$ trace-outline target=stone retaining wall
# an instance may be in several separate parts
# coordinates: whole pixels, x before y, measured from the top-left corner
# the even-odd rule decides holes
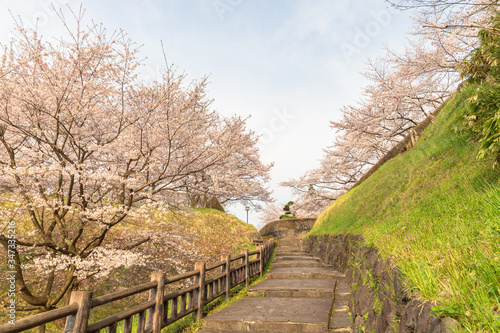
[[[346,276],[346,281],[351,287],[349,306],[354,332],[378,332],[439,333],[452,332],[446,327],[455,327],[456,321],[450,318],[441,319],[431,315],[432,304],[409,298],[402,287],[398,269],[393,267],[388,259],[382,259],[376,248],[365,246],[361,235],[311,235],[305,238],[303,242],[304,249],[320,258],[326,263],[333,265],[336,270],[343,272]]]

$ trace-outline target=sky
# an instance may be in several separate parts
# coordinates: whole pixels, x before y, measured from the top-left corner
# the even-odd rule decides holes
[[[355,103],[367,82],[362,75],[367,58],[384,56],[384,44],[395,50],[403,49],[411,24],[410,13],[393,10],[385,0],[121,0],[24,0],[20,1],[0,0],[0,42],[4,44],[9,41],[14,24],[13,17],[21,18],[27,28],[38,22],[39,31],[46,37],[59,36],[61,25],[51,6],[77,9],[81,6],[86,10],[85,19],[101,22],[110,30],[123,29],[141,48],[141,54],[144,58],[143,76],[153,76],[164,67],[162,43],[168,63],[193,79],[209,76],[208,96],[214,100],[213,107],[223,115],[239,115],[247,118],[248,128],[261,136],[260,144],[262,162],[274,164],[271,174],[272,180],[268,185],[277,201],[285,203],[293,199],[290,190],[279,186],[280,182],[299,177],[309,170],[318,167],[324,148],[328,147],[336,136],[329,122],[340,119],[342,106]],[[246,221],[246,212],[242,205],[228,207],[229,212]],[[248,222],[259,225],[258,212],[251,209]]]

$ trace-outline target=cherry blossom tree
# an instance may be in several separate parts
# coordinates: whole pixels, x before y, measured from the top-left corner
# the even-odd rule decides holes
[[[465,0],[457,1],[435,0],[386,0],[395,7],[402,10],[411,10],[414,14],[414,24],[413,35],[419,36],[429,44],[433,46],[437,52],[441,54],[440,60],[448,65],[443,68],[451,68],[456,71],[456,68],[472,50],[478,47],[478,32],[481,30],[495,29],[493,22],[498,13],[499,0]]]
[[[60,14],[68,36],[49,43],[36,31],[28,31],[18,24],[16,37],[9,46],[4,46],[0,64],[0,185],[2,189],[0,211],[0,242],[9,251],[8,239],[4,232],[7,225],[15,222],[18,229],[17,248],[8,252],[15,262],[16,281],[20,297],[34,309],[50,310],[82,279],[91,276],[102,276],[118,265],[138,265],[138,257],[127,249],[116,249],[106,243],[106,235],[129,216],[137,216],[147,204],[166,205],[170,194],[202,193],[219,197],[224,202],[241,199],[266,200],[270,192],[264,187],[271,166],[260,163],[255,135],[245,129],[245,120],[238,117],[224,118],[211,109],[211,100],[206,97],[207,78],[187,83],[184,75],[178,75],[168,67],[159,80],[142,83],[137,76],[140,63],[136,46],[123,31],[110,33],[100,24],[83,25],[83,10],[73,15],[76,23],[74,27]],[[134,244],[146,243],[150,237],[146,236]]]
[[[324,207],[355,185],[362,176],[404,138],[410,136],[413,145],[420,135],[414,129],[418,123],[428,116],[445,101],[463,80],[460,71],[468,55],[479,46],[478,31],[485,30],[497,34],[495,21],[498,16],[498,0],[473,0],[455,1],[433,0],[388,0],[389,3],[402,10],[411,10],[414,18],[414,28],[403,52],[395,52],[387,48],[385,57],[368,61],[366,70],[363,74],[370,82],[363,92],[357,103],[342,108],[342,117],[339,121],[331,122],[331,127],[338,133],[333,143],[325,151],[319,167],[309,171],[300,177],[281,183],[282,186],[290,187],[298,197],[296,201],[299,208],[301,202],[316,204],[320,207]],[[309,190],[315,188],[314,192]]]
[[[229,205],[235,202],[243,202],[258,207],[258,202],[269,202],[271,193],[265,185],[270,178],[269,173],[273,164],[266,165],[261,162],[257,145],[258,138],[253,133],[246,130],[245,120],[238,117],[223,120],[226,130],[219,131],[224,134],[219,137],[220,145],[229,145],[225,149],[232,152],[215,168],[211,168],[204,172],[200,172],[187,179],[185,183],[186,191],[191,197],[202,202],[211,201],[214,195],[222,205]]]
[[[342,108],[343,117],[330,125],[337,133],[337,137],[331,146],[326,149],[319,168],[309,171],[304,176],[281,183],[285,186],[291,187],[300,198],[295,201],[310,200],[309,189],[312,185],[323,192],[316,194],[318,205],[321,200],[334,200],[357,182],[365,172],[394,147],[397,142],[410,134],[412,145],[420,134],[413,131],[416,125],[448,98],[461,82],[460,68],[469,54],[479,46],[478,31],[484,30],[496,33],[495,19],[498,15],[498,0],[475,0],[453,1],[431,0],[388,0],[389,3],[402,10],[412,10],[415,18],[412,36],[403,52],[398,53],[388,49],[385,57],[368,62],[368,67],[364,74],[371,82],[364,90],[362,98],[355,104]]]
[[[294,201],[294,203],[291,208],[293,215],[299,218],[316,218],[332,201],[331,196],[332,194],[324,190],[316,189],[311,185],[306,193],[299,193],[298,200]]]
[[[388,50],[385,57],[368,62],[364,76],[371,82],[363,91],[363,97],[355,104],[342,107],[342,117],[339,121],[331,122],[331,127],[338,133],[332,145],[324,150],[324,155],[319,168],[310,171],[301,177],[282,183],[283,186],[291,187],[300,198],[298,202],[316,202],[319,207],[324,207],[354,185],[358,179],[396,144],[412,131],[415,126],[449,97],[460,81],[460,76],[455,72],[434,65],[443,61],[434,49],[428,49],[424,44],[413,43],[401,55]],[[315,189],[313,197],[309,190],[312,185]]]
[[[285,205],[276,201],[268,201],[261,207],[259,215],[260,225],[258,226],[262,227],[264,226],[269,222],[274,220],[278,220],[279,218],[283,213],[283,206]]]

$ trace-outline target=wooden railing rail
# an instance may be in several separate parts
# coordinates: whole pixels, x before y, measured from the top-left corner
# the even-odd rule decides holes
[[[268,263],[274,248],[274,240],[268,240],[258,247],[256,251],[243,250],[240,255],[233,257],[226,255],[221,255],[221,262],[207,267],[204,262],[196,263],[193,271],[167,278],[164,273],[152,273],[151,281],[131,288],[92,299],[92,292],[75,291],[71,293],[70,305],[57,309],[21,319],[16,321],[15,325],[7,324],[0,326],[0,333],[7,332],[21,332],[66,317],[65,333],[99,332],[105,328],[110,333],[116,333],[119,322],[123,322],[123,333],[131,333],[135,317],[136,321],[135,333],[160,333],[162,328],[192,313],[195,321],[201,320],[203,316],[203,306],[222,296],[225,300],[230,298],[230,290],[240,284],[248,287],[251,277],[258,275],[262,276],[264,267]],[[141,293],[149,291],[149,296],[147,301],[131,308],[93,323],[89,323],[91,309]],[[173,283],[194,278],[194,283],[189,287],[165,294],[165,287]]]
[[[39,326],[43,324],[57,320],[71,315],[75,315],[78,311],[78,304],[74,303],[67,306],[47,312],[42,313],[38,314],[25,318],[21,320],[16,320],[16,325],[7,324],[0,326],[0,332],[22,332],[31,328]]]
[[[107,304],[112,302],[118,300],[146,291],[150,290],[151,288],[155,288],[158,284],[154,281],[146,283],[131,288],[116,292],[106,295],[95,298],[91,300],[91,308],[92,308]]]

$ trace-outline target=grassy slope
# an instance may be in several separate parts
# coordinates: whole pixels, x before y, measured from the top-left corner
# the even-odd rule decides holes
[[[260,238],[260,235],[255,227],[242,221],[233,215],[213,209],[208,209],[196,208],[192,210],[171,212],[166,215],[161,214],[153,214],[149,216],[149,223],[143,223],[142,219],[131,219],[117,228],[117,233],[126,232],[138,232],[157,227],[159,232],[171,232],[182,236],[188,240],[193,246],[197,248],[204,257],[213,255],[218,261],[221,253],[235,253],[239,254],[241,250],[245,248],[254,249],[251,239]],[[169,223],[161,223],[166,221]]]
[[[255,246],[252,244],[252,240],[260,237],[258,230],[251,224],[245,222],[230,214],[213,209],[204,209],[198,208],[196,211],[196,216],[193,220],[183,218],[184,223],[190,223],[185,227],[198,232],[203,240],[219,250],[223,249],[222,244],[226,244],[228,251],[238,255],[243,249],[255,250]]]
[[[311,234],[334,233],[362,233],[369,244],[378,247],[383,256],[391,256],[403,273],[408,290],[416,297],[432,301],[439,305],[436,309],[438,313],[459,319],[468,331],[500,331],[500,195],[499,172],[491,169],[492,160],[478,160],[474,157],[478,147],[466,133],[456,133],[457,111],[465,106],[468,89],[464,89],[447,104],[434,123],[425,132],[414,149],[389,161],[362,184],[347,193],[329,206],[319,217]]]

